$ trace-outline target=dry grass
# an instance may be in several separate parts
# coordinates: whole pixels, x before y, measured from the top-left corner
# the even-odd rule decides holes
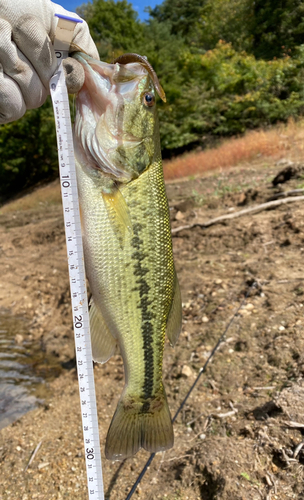
[[[291,122],[287,125],[275,127],[267,131],[255,131],[249,132],[242,137],[230,139],[222,143],[219,147],[181,156],[171,161],[165,162],[164,167],[165,180],[172,180],[185,177],[196,176],[211,170],[232,167],[255,159],[262,156],[277,159],[284,157],[296,161],[303,160],[304,140],[304,121],[296,123]],[[36,209],[40,206],[56,205],[61,203],[59,179],[47,185],[36,189],[31,192],[7,203],[0,208],[0,214],[10,213],[14,211]]]
[[[217,148],[205,150],[199,153],[193,153],[179,157],[171,161],[165,163],[164,173],[166,181],[184,177],[194,176],[213,169],[232,167],[242,162],[250,161],[260,156],[271,157],[277,159],[287,156],[292,159],[296,160],[303,157],[304,141],[304,122],[290,122],[288,125],[275,127],[267,131],[252,131],[245,134],[244,137],[231,139],[224,142]]]
[[[45,186],[34,189],[33,191],[17,199],[11,201],[7,203],[0,208],[0,214],[4,214],[13,212],[21,210],[26,210],[35,209],[41,206],[48,207],[46,206],[61,204],[61,197],[59,180],[56,180]]]

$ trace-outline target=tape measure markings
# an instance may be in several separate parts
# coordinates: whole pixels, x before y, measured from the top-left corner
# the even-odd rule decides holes
[[[91,345],[89,326],[89,317],[82,240],[77,184],[69,103],[62,63],[50,82],[50,89],[53,105],[55,118],[61,188],[69,272],[75,343],[77,371],[78,375],[81,413],[85,453],[89,500],[104,500],[103,482],[98,422]],[[65,50],[61,50],[57,42],[56,55],[60,62],[69,54]],[[66,45],[66,36],[64,41]]]

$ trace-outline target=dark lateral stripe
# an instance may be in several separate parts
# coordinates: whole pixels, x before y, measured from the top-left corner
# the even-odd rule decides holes
[[[149,310],[149,305],[152,303],[149,300],[149,292],[150,288],[145,278],[145,276],[149,270],[149,269],[143,266],[142,263],[146,256],[142,248],[143,241],[139,235],[142,228],[142,224],[135,224],[133,227],[134,236],[131,243],[135,250],[135,251],[132,255],[132,259],[135,260],[134,267],[134,274],[137,278],[136,281],[137,285],[136,290],[139,290],[140,300],[138,307],[141,311],[142,318],[141,329],[143,339],[144,359],[144,373],[143,396],[145,400],[151,398],[153,394],[154,372],[153,334],[153,325],[151,321],[154,315]],[[144,403],[142,411],[148,411],[149,407],[149,402]]]

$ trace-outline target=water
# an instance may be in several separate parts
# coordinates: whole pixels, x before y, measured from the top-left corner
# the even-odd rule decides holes
[[[0,313],[0,429],[10,424],[27,412],[43,402],[49,396],[48,382],[60,374],[62,369],[60,364],[56,358],[47,358],[41,349],[40,343],[27,340],[27,322],[21,318],[15,318],[6,314]],[[23,342],[17,343],[15,339],[21,340],[20,334],[24,338]]]

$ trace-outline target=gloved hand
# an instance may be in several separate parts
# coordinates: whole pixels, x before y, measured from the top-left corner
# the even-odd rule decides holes
[[[49,92],[49,80],[56,70],[57,66],[57,61],[52,44],[58,20],[53,14],[57,13],[67,15],[71,17],[80,17],[67,11],[60,6],[48,0],[0,0],[0,123],[7,123],[22,117],[26,110],[36,108],[43,104]],[[75,28],[73,42],[84,51],[96,59],[100,59],[96,47],[90,35],[87,23],[77,23]],[[64,62],[67,78],[67,85],[70,93],[74,93],[81,89],[84,79],[84,69],[75,59],[69,58]]]

